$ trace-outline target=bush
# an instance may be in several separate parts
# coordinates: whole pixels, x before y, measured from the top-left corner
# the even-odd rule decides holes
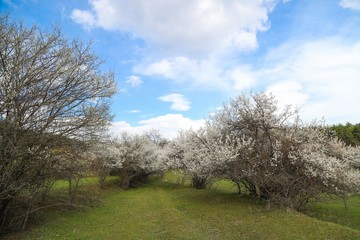
[[[112,175],[118,177],[119,186],[124,189],[127,189],[135,185],[136,182],[142,182],[146,181],[149,175],[163,171],[165,169],[166,145],[164,141],[158,141],[153,138],[153,135],[146,134],[140,135],[130,135],[129,133],[123,132],[119,137],[106,143],[96,145],[92,150],[93,157],[100,179],[104,180],[106,175]]]

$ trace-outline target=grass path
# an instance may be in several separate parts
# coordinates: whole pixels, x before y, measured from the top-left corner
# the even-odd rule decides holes
[[[125,191],[115,188],[104,198],[104,202],[98,206],[83,211],[69,212],[57,212],[47,217],[46,223],[31,229],[23,234],[13,235],[11,239],[117,239],[194,239],[198,240],[207,239],[360,239],[360,232],[337,224],[320,221],[297,213],[289,213],[283,210],[265,210],[262,204],[257,203],[253,200],[241,197],[229,191],[205,190],[198,190],[158,180],[136,189]]]

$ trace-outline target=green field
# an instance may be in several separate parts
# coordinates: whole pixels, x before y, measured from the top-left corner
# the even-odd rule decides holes
[[[348,209],[349,213],[345,219],[343,204],[336,201],[329,203],[317,203],[311,207],[314,218],[299,213],[278,209],[267,210],[264,204],[253,199],[239,196],[230,183],[224,181],[213,185],[212,189],[200,190],[177,184],[177,177],[169,172],[163,179],[157,178],[137,188],[125,191],[121,190],[114,184],[110,184],[102,192],[94,186],[86,190],[94,191],[94,195],[103,194],[102,201],[79,210],[48,210],[38,225],[32,227],[23,233],[5,236],[5,239],[121,239],[360,239],[359,212],[355,206]],[[340,224],[323,221],[318,219],[338,221]],[[350,225],[352,228],[347,227],[341,224]],[[88,184],[96,184],[90,180]],[[57,188],[61,190],[61,183]]]

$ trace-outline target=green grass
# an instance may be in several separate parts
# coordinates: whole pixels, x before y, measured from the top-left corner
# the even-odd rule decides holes
[[[156,179],[138,188],[125,191],[121,190],[114,185],[109,185],[102,203],[80,211],[55,211],[47,214],[43,223],[21,234],[7,236],[7,239],[153,239],[360,239],[360,231],[329,222],[322,221],[299,213],[289,212],[282,210],[266,210],[263,204],[252,199],[239,196],[233,186],[228,182],[222,181],[213,185],[211,189],[199,190],[177,184],[177,176],[169,173],[162,179]]]
[[[360,198],[355,196],[348,198],[347,207],[345,207],[343,202],[341,199],[334,197],[320,201],[312,203],[307,211],[309,216],[311,216],[321,220],[328,221],[340,224],[360,231]]]

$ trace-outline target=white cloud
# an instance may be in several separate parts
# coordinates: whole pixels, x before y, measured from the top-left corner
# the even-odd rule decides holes
[[[138,113],[142,112],[140,111],[142,110],[135,109],[130,111],[129,112],[133,114]]]
[[[166,78],[172,79],[179,75],[179,73],[184,71],[186,69],[190,70],[190,68],[193,68],[191,60],[185,57],[175,57],[177,58],[173,58],[163,59],[159,61],[150,63],[148,65],[135,67],[135,71],[139,72],[146,75],[160,75]]]
[[[133,87],[137,87],[141,85],[142,83],[142,81],[140,77],[138,76],[132,75],[128,77],[126,83],[130,84]]]
[[[345,39],[335,38],[329,38],[311,42],[294,42],[283,45],[269,52],[265,61],[265,67],[261,69],[257,69],[255,75],[268,80],[264,83],[268,92],[272,91],[282,103],[295,104],[299,105],[302,110],[302,116],[307,120],[324,117],[330,123],[347,122],[360,122],[360,114],[356,107],[360,101],[360,93],[359,95],[360,83],[359,79],[360,73],[360,69],[358,65],[360,61],[360,42],[354,43],[349,43]]]
[[[86,28],[85,29],[89,30],[97,25],[97,22],[95,18],[90,11],[84,11],[76,9],[74,10],[73,10],[71,14],[71,18],[77,23],[82,25]]]
[[[256,82],[251,67],[248,65],[240,65],[223,67],[222,63],[226,61],[220,57],[211,57],[199,60],[192,59],[182,56],[181,57],[165,58],[155,62],[138,64],[134,69],[135,72],[139,74],[151,76],[159,76],[177,83],[189,85],[193,87],[199,87],[203,89],[212,89],[226,91],[238,91],[253,87]]]
[[[279,0],[231,0],[227,1],[207,0],[186,1],[180,0],[154,0],[150,1],[146,0],[131,1],[123,0],[88,0],[91,6],[91,10],[84,10],[74,9],[72,13],[72,19],[76,22],[86,27],[93,26],[101,27],[107,30],[118,30],[131,33],[135,37],[141,38],[162,49],[170,52],[202,55],[206,55],[216,50],[226,49],[249,50],[257,48],[256,34],[260,31],[264,31],[268,29],[268,15]]]
[[[186,130],[191,128],[196,130],[205,124],[205,120],[193,120],[184,116],[180,114],[169,114],[161,116],[145,120],[139,121],[140,126],[132,126],[128,123],[124,121],[114,122],[110,128],[110,133],[115,136],[119,134],[124,131],[129,131],[127,132],[141,134],[149,131],[155,129],[159,130],[162,136],[171,139],[177,136],[178,132],[182,130]]]
[[[143,61],[135,65],[133,70],[136,75],[159,76],[175,82],[205,89],[231,91],[237,91],[252,87],[255,82],[248,66],[225,65],[235,56],[238,51],[250,51],[258,48],[257,36],[258,32],[267,30],[270,26],[268,16],[276,4],[282,2],[281,0],[231,0],[227,1],[205,0],[184,1],[180,0],[154,0],[150,1],[144,0],[131,1],[121,0],[89,0],[91,9],[85,10],[73,9],[72,16],[74,21],[87,27],[99,27],[112,31],[119,31],[129,33],[131,37],[143,39],[149,48]]]
[[[190,109],[190,103],[183,95],[179,94],[170,94],[157,98],[160,100],[164,102],[170,102],[172,103],[170,108],[174,110],[181,111],[186,111]]]
[[[355,106],[360,100],[360,78],[360,42],[352,43],[345,39],[335,38],[322,39],[310,42],[302,41],[293,41],[270,50],[264,59],[256,63],[262,66],[246,65],[234,61],[238,51],[256,50],[258,44],[256,34],[269,28],[268,16],[276,3],[290,1],[288,0],[230,0],[226,1],[208,0],[185,1],[181,0],[155,0],[151,1],[143,0],[132,1],[120,0],[90,0],[91,10],[73,10],[72,19],[88,28],[96,27],[129,33],[132,37],[144,39],[146,46],[152,47],[145,58],[133,68],[133,72],[139,76],[158,76],[187,86],[236,92],[251,88],[255,89],[259,88],[275,94],[281,103],[300,105],[303,116],[308,120],[325,116],[329,122],[360,121],[360,114]],[[360,11],[360,0],[340,0],[339,5],[344,8]]]
[[[256,78],[250,67],[251,66],[240,66],[231,70],[229,74],[231,76],[227,79],[229,79],[233,81],[233,88],[238,91],[239,90],[243,90],[249,88],[250,88],[255,85],[256,81]]]
[[[245,30],[241,30],[235,34],[234,35],[232,39],[233,42],[232,43],[235,47],[236,48],[240,50],[252,50],[257,48],[258,46],[256,36],[257,35],[253,32]]]
[[[360,8],[360,0],[341,0],[339,3],[339,4],[341,7],[353,10],[358,10],[359,12]]]
[[[151,76],[158,76],[183,84],[189,84],[197,87],[198,86],[217,89],[226,88],[226,83],[223,83],[223,79],[219,76],[222,74],[222,70],[219,67],[216,59],[210,58],[199,60],[192,59],[182,56],[175,57],[165,58],[158,61],[148,63],[144,63],[140,64],[134,68],[134,71],[140,74]]]
[[[283,82],[279,82],[272,85],[267,88],[266,91],[267,93],[271,93],[276,96],[276,98],[280,106],[289,105],[295,106],[294,107],[303,105],[309,98],[309,95],[303,92],[302,91],[302,86],[299,82],[291,81],[285,81]]]

